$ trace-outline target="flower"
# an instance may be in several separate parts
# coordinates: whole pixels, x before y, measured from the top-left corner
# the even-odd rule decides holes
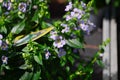
[[[101,57],[103,57],[104,54],[102,53],[98,55]]]
[[[45,59],[49,59],[49,57],[51,54],[48,50],[45,54]]]
[[[81,23],[80,26],[83,31],[88,31],[88,27],[89,27],[87,24],[83,23]]]
[[[2,44],[2,40],[0,40],[0,48]]]
[[[68,2],[70,3],[66,6],[65,11],[68,11],[72,9],[72,2]]]
[[[31,8],[36,9],[38,9],[38,7],[39,6],[35,5]]]
[[[1,47],[2,50],[8,50],[8,44],[7,43],[3,41]]]
[[[85,9],[86,8],[86,4],[82,1],[81,2],[81,6]]]
[[[66,33],[70,31],[70,28],[68,27],[64,27],[66,28],[62,29],[61,33],[62,31],[62,33]]]
[[[11,10],[12,6],[12,3],[10,2],[3,2],[2,5],[4,7],[8,9],[6,10]]]
[[[73,18],[69,15],[66,15],[66,21],[68,21]]]
[[[3,37],[0,33],[0,48],[2,44],[2,40],[1,40]]]
[[[63,27],[65,28],[61,30],[63,31],[60,32],[65,33],[66,33],[70,31],[70,29],[67,24],[61,24],[62,28]]]
[[[83,31],[87,32],[88,35],[94,28],[95,26],[89,19],[87,22],[81,21],[80,23],[80,27]]]
[[[64,37],[60,36],[57,36],[57,37],[54,43],[53,42],[54,47],[61,48],[63,47],[66,43],[65,39],[61,39]]]
[[[26,12],[26,7],[27,7],[26,3],[20,2],[22,3],[19,3],[18,9],[22,12]]]
[[[2,56],[1,59],[3,63],[3,64],[7,64],[8,62],[8,57],[4,56]]]
[[[59,58],[65,55],[66,55],[66,51],[62,48],[60,48],[59,51],[58,56]]]
[[[72,12],[71,13],[71,17],[72,17],[75,18],[73,17],[80,19],[84,13],[85,12],[77,8],[74,8]]]
[[[57,35],[58,36],[56,31],[51,31],[50,34],[51,35],[50,38],[54,40],[56,40]]]

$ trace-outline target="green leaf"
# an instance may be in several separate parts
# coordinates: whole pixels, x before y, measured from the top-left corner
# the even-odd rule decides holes
[[[38,39],[46,34],[51,31],[54,27],[50,27],[46,29],[45,29],[35,32],[33,32],[24,37],[23,38],[16,41],[14,41],[14,45],[16,46],[20,46],[27,43],[31,40],[33,41]]]
[[[43,64],[42,61],[42,55],[40,53],[39,56],[34,55],[36,56],[34,56],[34,60],[39,64],[42,65]]]
[[[18,80],[31,80],[33,73],[25,72],[21,78]]]
[[[68,56],[68,59],[71,63],[73,65],[75,61],[73,57],[72,56]]]
[[[36,11],[32,19],[32,21],[37,22],[35,23],[39,23],[38,11]]]
[[[12,28],[11,33],[16,34],[18,34],[24,29],[25,25],[25,20],[23,20],[23,21]]]
[[[106,4],[109,4],[111,0],[105,0]]]
[[[30,65],[24,64],[20,66],[19,69],[21,69],[25,70],[31,67]]]
[[[101,60],[97,60],[96,62],[99,66],[103,67],[104,65],[102,61]]]
[[[40,75],[41,71],[37,72],[34,74],[34,75],[32,80],[39,80],[40,79]]]
[[[69,47],[78,48],[83,48],[83,46],[84,48],[83,43],[79,42],[79,40],[75,39],[69,39],[71,40],[66,40],[67,45],[71,46]]]
[[[4,26],[0,26],[0,32],[8,33],[7,32],[7,28]]]

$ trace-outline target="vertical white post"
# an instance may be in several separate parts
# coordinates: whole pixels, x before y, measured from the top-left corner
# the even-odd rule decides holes
[[[110,69],[111,73],[110,77],[111,75],[111,80],[118,80],[118,76],[116,75],[118,75],[118,71],[117,58],[117,25],[115,21],[115,19],[111,19],[110,26],[111,30],[110,28],[111,32],[110,30],[111,39],[110,37],[111,41],[110,43],[111,47],[110,45],[111,57],[111,62],[110,60],[111,64],[110,66],[111,68]]]
[[[103,57],[104,68],[103,71],[103,80],[110,80],[110,45],[108,45],[105,47],[105,51]],[[109,38],[110,38],[110,29],[109,31],[110,27],[109,20],[105,19],[103,19],[103,41],[104,41]]]

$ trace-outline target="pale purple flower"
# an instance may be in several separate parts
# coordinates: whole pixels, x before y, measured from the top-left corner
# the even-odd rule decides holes
[[[62,29],[61,33],[62,31],[62,33],[66,33],[70,31],[70,28],[68,27],[64,27],[66,28]]]
[[[62,36],[58,36],[53,44],[55,46],[53,47],[61,48],[66,44],[66,40],[65,39],[64,40]]]
[[[81,24],[80,25],[80,26],[83,31],[87,31],[89,26],[83,23]]]
[[[66,15],[66,21],[68,21],[73,18],[69,15]]]
[[[65,55],[66,55],[66,51],[62,48],[60,48],[59,51],[58,56],[59,58]]]
[[[65,24],[62,23],[61,26],[63,27],[67,27],[69,25]]]
[[[52,54],[48,51],[46,51],[45,55],[45,59],[49,59],[49,56]]]
[[[2,5],[4,7],[8,9],[6,10],[11,10],[12,8],[12,3],[10,2],[3,2]]]
[[[95,25],[91,22],[88,20],[87,22],[81,21],[80,23],[80,27],[83,31],[87,32],[88,35],[95,27]]]
[[[22,2],[20,3],[19,4],[18,9],[22,12],[26,12],[26,10],[27,4]]]
[[[4,14],[7,15],[10,13],[6,11]]]
[[[66,6],[65,11],[68,11],[72,9],[72,2],[68,2],[70,3]]]
[[[82,1],[81,2],[81,6],[85,9],[86,8],[86,4]]]
[[[61,24],[62,28],[63,27],[65,28],[61,30],[63,31],[60,32],[65,33],[66,33],[70,31],[70,29],[67,24]]]
[[[1,49],[4,50],[8,50],[8,44],[6,42],[2,41]]]
[[[75,18],[73,17],[80,19],[84,13],[85,12],[77,8],[74,8],[72,12],[70,13],[71,17],[72,17]]]
[[[4,56],[2,56],[1,59],[3,63],[3,64],[7,64],[8,62],[8,57]]]
[[[50,38],[54,40],[56,40],[57,35],[58,36],[56,31],[51,31],[50,34]]]

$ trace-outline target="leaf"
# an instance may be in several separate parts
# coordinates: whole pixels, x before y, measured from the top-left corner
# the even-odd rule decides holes
[[[37,10],[32,18],[32,22],[33,21],[37,23],[39,23],[38,11]]]
[[[25,70],[29,68],[30,66],[26,64],[24,64],[20,66],[19,69],[21,69]]]
[[[97,60],[96,62],[99,66],[103,67],[104,65],[102,61],[101,60]]]
[[[31,80],[33,73],[25,72],[21,78],[18,80]]]
[[[39,80],[41,71],[37,72],[34,74],[34,75],[32,80]]]
[[[68,56],[68,59],[71,63],[73,65],[75,61],[73,57],[72,56]]]
[[[16,42],[23,37],[24,37],[24,35],[21,35],[17,36],[14,40],[14,42]]]
[[[16,46],[20,46],[27,43],[31,40],[33,41],[38,39],[46,34],[51,31],[54,27],[50,27],[46,29],[45,29],[35,32],[33,32],[29,34],[21,39],[17,40],[19,41],[14,41],[14,45]]]
[[[105,0],[106,4],[109,4],[111,0]]]
[[[0,32],[4,32],[6,35],[7,31],[7,28],[4,26],[1,27],[0,25]]]
[[[42,65],[43,63],[42,62],[42,58],[41,53],[38,58],[38,56],[34,56],[34,60],[39,64]]]
[[[69,47],[79,48],[83,48],[83,46],[84,48],[83,43],[80,42],[76,39],[71,39],[66,41],[67,45],[71,46]]]
[[[25,25],[25,20],[23,20],[23,21],[12,28],[11,33],[16,34],[18,34],[24,29]]]

